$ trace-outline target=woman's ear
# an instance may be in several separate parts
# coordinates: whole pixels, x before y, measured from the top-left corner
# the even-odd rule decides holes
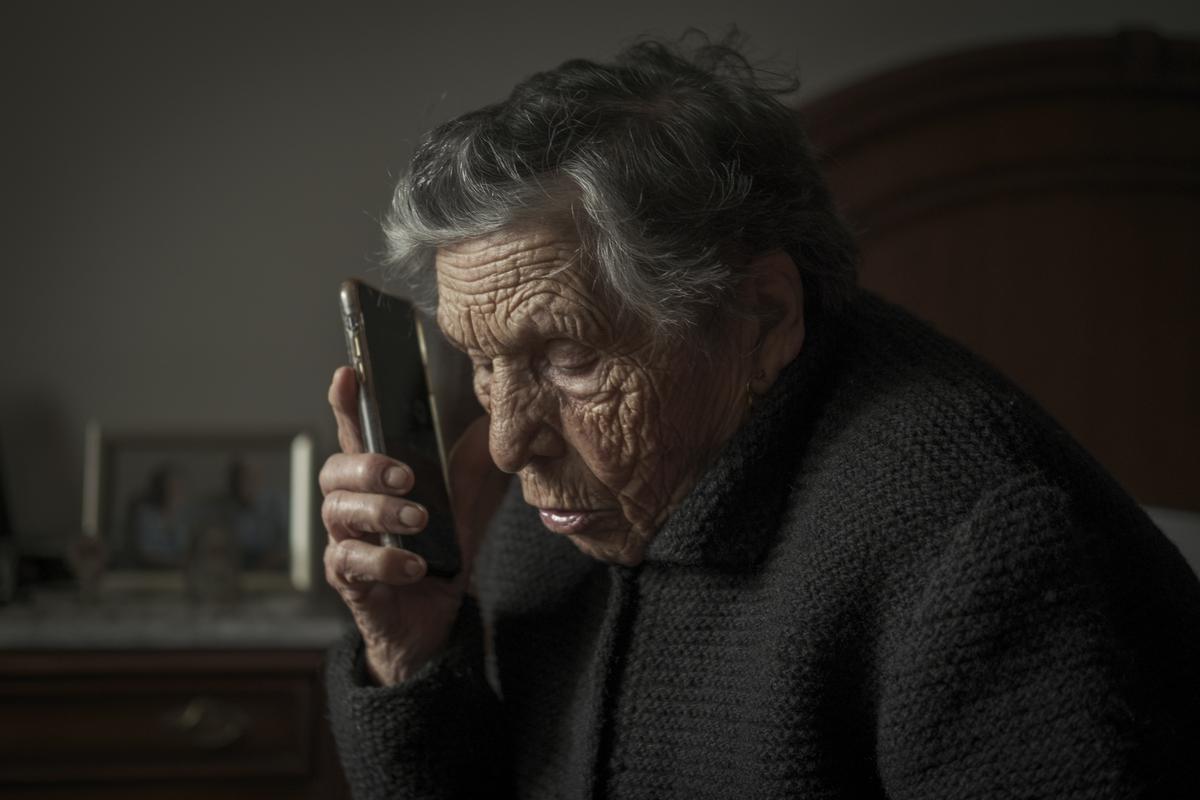
[[[757,341],[751,354],[752,372],[750,387],[756,394],[762,394],[773,384],[781,371],[800,354],[805,338],[804,291],[799,269],[791,257],[783,250],[775,250],[752,259],[747,265],[746,277],[742,289],[742,301],[758,321]]]

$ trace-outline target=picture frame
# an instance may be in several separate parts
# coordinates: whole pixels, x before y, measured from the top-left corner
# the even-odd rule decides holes
[[[313,438],[306,432],[168,431],[107,431],[93,420],[85,430],[82,531],[91,551],[102,553],[104,591],[186,592],[201,600],[231,600],[246,592],[307,591],[312,585]]]

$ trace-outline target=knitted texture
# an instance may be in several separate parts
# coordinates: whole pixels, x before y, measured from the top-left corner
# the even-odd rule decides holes
[[[483,635],[476,606],[468,599],[462,607],[448,650],[400,686],[384,688],[371,685],[365,667],[361,640],[356,633],[330,652],[326,665],[328,701],[333,712],[331,722],[346,777],[355,798],[428,797],[476,797],[479,784],[490,786],[489,795],[505,796],[505,767],[495,748],[501,747],[499,703],[481,673]]]
[[[899,310],[865,294],[843,318],[814,325],[801,357],[790,366],[651,544],[644,562],[634,569],[599,564],[544,529],[514,490],[499,512],[479,561],[478,587],[492,652],[493,693],[487,686],[475,610],[465,607],[451,650],[406,685],[385,689],[366,686],[354,640],[333,653],[328,674],[335,734],[356,797],[674,798],[1111,798],[1195,796],[1192,760],[1200,750],[1200,585],[1174,548],[1098,466],[1021,393],[969,355]]]

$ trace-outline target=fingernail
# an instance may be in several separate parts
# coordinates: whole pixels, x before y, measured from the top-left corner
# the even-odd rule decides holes
[[[419,507],[412,505],[406,505],[401,510],[399,516],[402,523],[407,526],[414,527],[421,525],[424,519],[424,513]]]
[[[407,488],[411,482],[411,473],[408,468],[400,466],[393,466],[386,469],[383,476],[385,485],[393,489],[402,490]]]
[[[420,561],[416,559],[410,559],[405,563],[404,570],[407,575],[411,577],[417,577],[423,574],[423,567]]]

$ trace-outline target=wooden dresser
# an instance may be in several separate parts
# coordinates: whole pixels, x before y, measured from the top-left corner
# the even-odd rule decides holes
[[[802,111],[809,133],[826,164],[828,181],[843,213],[860,236],[862,284],[924,318],[998,367],[1036,399],[1143,504],[1200,514],[1200,228],[1200,39],[1172,40],[1141,29],[1110,36],[1018,42],[947,55],[880,74],[808,104]]]
[[[89,608],[68,600],[0,610],[0,795],[9,798],[310,798],[348,798],[327,725],[321,671],[324,650],[346,627],[345,621],[331,612],[314,613],[296,598],[268,608],[252,607],[221,611],[105,604]]]

